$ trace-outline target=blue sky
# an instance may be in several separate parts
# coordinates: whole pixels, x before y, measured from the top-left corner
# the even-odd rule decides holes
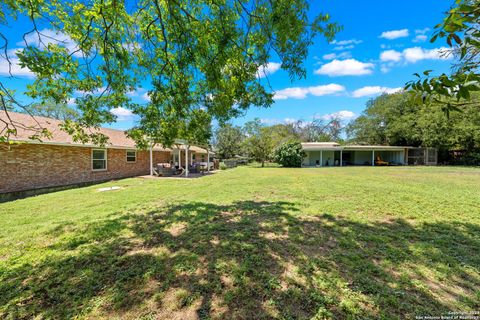
[[[233,124],[240,124],[258,117],[268,124],[300,120],[311,121],[314,117],[327,119],[333,115],[337,115],[344,119],[345,123],[357,116],[363,111],[368,100],[384,92],[393,92],[404,86],[406,82],[412,79],[412,73],[433,69],[435,73],[448,72],[452,62],[438,54],[445,45],[442,41],[432,44],[428,42],[434,26],[442,20],[445,12],[453,2],[449,0],[414,0],[393,1],[371,0],[362,1],[354,0],[324,0],[311,2],[311,17],[321,12],[330,14],[333,20],[343,25],[343,30],[337,36],[335,41],[329,44],[322,38],[318,38],[310,50],[309,56],[305,63],[307,79],[297,80],[292,83],[287,73],[279,69],[279,61],[272,60],[266,70],[268,74],[269,82],[276,93],[274,105],[268,109],[252,108],[242,117],[232,120]],[[4,84],[21,92],[25,85],[32,79],[28,71],[15,68],[15,78],[6,78],[5,64],[0,62],[0,76]],[[118,122],[107,126],[115,128],[126,129],[134,124],[135,119],[128,110],[112,110],[119,116]],[[145,90],[131,93],[137,102],[146,102]],[[25,30],[21,30],[21,26],[7,31],[21,36]],[[19,39],[17,46],[23,46]]]
[[[275,90],[290,88],[299,88],[304,90],[291,90],[289,99],[276,100],[275,104],[269,109],[252,108],[245,116],[234,121],[237,125],[257,117],[268,123],[282,122],[297,119],[308,121],[315,117],[328,118],[329,115],[338,113],[347,121],[363,111],[368,100],[384,91],[390,92],[402,87],[411,79],[413,73],[431,69],[438,73],[449,72],[451,61],[440,58],[436,49],[446,46],[441,41],[431,44],[429,40],[433,27],[441,21],[452,2],[443,0],[427,0],[415,1],[411,0],[393,1],[324,0],[312,2],[311,10],[313,14],[324,12],[330,13],[333,19],[343,25],[344,29],[336,36],[336,43],[329,44],[323,39],[318,39],[311,48],[309,57],[305,62],[307,73],[306,79],[291,83],[286,73],[280,70],[269,75],[270,82]],[[309,93],[308,87],[331,86],[318,88],[317,95]],[[331,94],[319,95],[326,92],[332,92]]]

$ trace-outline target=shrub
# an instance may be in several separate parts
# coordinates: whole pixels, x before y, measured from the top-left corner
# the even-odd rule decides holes
[[[275,149],[274,154],[274,161],[283,166],[284,167],[301,167],[302,161],[306,155],[302,148],[301,143],[297,142],[286,142]]]
[[[227,169],[227,165],[223,162],[220,162],[219,166],[220,170],[226,170]]]

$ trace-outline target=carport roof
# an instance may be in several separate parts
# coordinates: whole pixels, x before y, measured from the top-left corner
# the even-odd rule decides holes
[[[372,150],[379,151],[400,151],[411,147],[401,146],[393,146],[371,145],[340,145],[334,142],[324,142],[320,143],[316,142],[310,142],[306,143],[302,143],[302,149],[305,151],[326,151],[324,150],[331,151],[339,150],[348,151],[374,151]]]

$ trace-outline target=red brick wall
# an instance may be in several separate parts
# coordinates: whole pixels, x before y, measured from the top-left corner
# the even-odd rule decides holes
[[[107,149],[107,171],[91,171],[91,148],[85,147],[58,146],[41,144],[21,144],[11,146],[9,151],[5,146],[0,145],[0,193],[29,190],[41,188],[69,185],[128,177],[143,175],[149,174],[149,151],[137,151],[137,161],[133,163],[126,163],[126,149]],[[153,163],[170,162],[170,151],[154,151]]]

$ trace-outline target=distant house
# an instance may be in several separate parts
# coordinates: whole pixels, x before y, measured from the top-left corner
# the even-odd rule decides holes
[[[126,136],[124,131],[104,128],[100,128],[97,132],[104,134],[109,138],[108,146],[102,147],[74,142],[71,136],[58,128],[62,121],[43,117],[32,117],[23,113],[8,112],[9,121],[16,123],[17,133],[11,140],[19,142],[11,145],[0,144],[0,194],[7,193],[28,191],[37,189],[84,184],[128,177],[148,175],[152,167],[159,163],[168,163],[185,166],[185,145],[179,144],[166,149],[156,145],[152,150],[152,160],[149,150],[137,150],[134,141]],[[206,162],[208,150],[191,145],[188,152],[189,164],[197,162]],[[39,141],[28,138],[43,128],[47,129],[53,134],[50,138]],[[5,130],[6,126],[1,120],[7,121],[7,116],[4,111],[0,111],[0,131]]]
[[[354,165],[366,165],[370,166],[381,165],[396,165],[419,164],[436,165],[436,149],[419,148],[403,146],[389,146],[367,145],[343,145],[333,142],[309,142],[307,143],[302,143],[302,149],[305,151],[306,155],[301,166],[308,167],[343,166]]]

